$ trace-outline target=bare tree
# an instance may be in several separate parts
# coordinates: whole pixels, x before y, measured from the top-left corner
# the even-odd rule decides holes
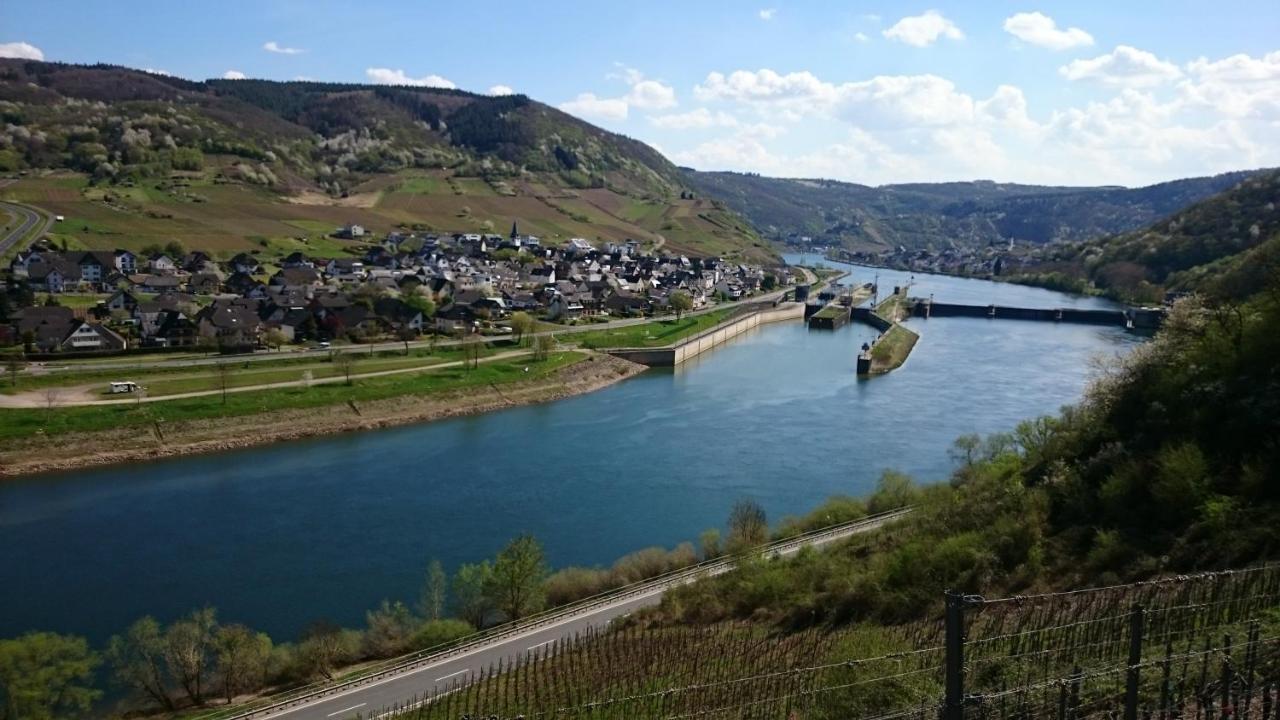
[[[482,341],[479,335],[473,333],[465,336],[463,340],[463,344],[464,366],[469,370],[477,368],[482,352]]]
[[[534,359],[537,361],[542,361],[547,359],[556,346],[556,341],[553,335],[538,335],[534,341]]]
[[[18,375],[25,365],[25,361],[22,355],[16,352],[7,355],[5,366],[13,387],[17,387]]]
[[[351,385],[352,372],[356,361],[356,356],[351,353],[336,353],[333,357],[332,361],[344,377],[347,385]]]
[[[234,369],[231,363],[227,362],[219,362],[214,365],[214,372],[216,385],[221,391],[222,403],[225,405],[227,401],[227,391],[231,384]]]
[[[45,404],[47,414],[52,414],[52,410],[59,404],[61,393],[60,389],[53,387],[49,387],[44,390],[42,394]]]
[[[733,553],[740,553],[767,541],[768,525],[765,511],[755,500],[743,499],[736,502],[731,509],[729,521],[728,549]]]
[[[409,342],[414,340],[418,337],[418,332],[407,324],[403,324],[397,330],[398,337],[402,342],[404,346],[404,352],[405,356],[409,356]]]

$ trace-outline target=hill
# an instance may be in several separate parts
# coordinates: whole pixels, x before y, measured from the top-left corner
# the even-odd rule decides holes
[[[1197,291],[1221,298],[1241,299],[1258,292],[1276,271],[1280,250],[1280,171],[1268,171],[1244,179],[1228,190],[1175,213],[1141,230],[1041,250],[1016,279],[1027,282],[1106,292],[1120,299],[1142,302],[1159,302],[1167,291],[1180,292]]]
[[[609,241],[631,238],[689,254],[771,259],[774,255],[746,222],[716,202],[691,197],[677,168],[646,144],[595,127],[523,95],[491,96],[434,88],[253,80],[192,81],[120,67],[0,60],[0,172],[27,174],[5,192],[7,198],[31,202],[67,218],[58,239],[91,248],[132,247],[172,238],[225,253],[249,248],[298,249],[299,236],[311,241],[350,221],[382,232],[399,226],[424,230],[505,231],[516,221],[523,231],[562,241],[576,236]]]
[[[1039,244],[1086,239],[1135,229],[1234,185],[1251,173],[1241,172],[1169,182],[1143,188],[1097,187],[1083,188],[1006,184],[987,181],[871,186],[827,180],[766,178],[758,175],[726,172],[701,172],[683,169],[687,183],[702,193],[723,199],[730,207],[746,216],[770,239],[795,241],[795,236],[809,236],[813,242],[866,251],[929,248],[940,251],[957,244],[976,247],[1013,240]]]

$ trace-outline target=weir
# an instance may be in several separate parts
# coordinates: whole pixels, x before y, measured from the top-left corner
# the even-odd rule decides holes
[[[916,317],[983,317],[993,319],[1006,319],[1055,322],[1124,327],[1131,329],[1155,329],[1162,323],[1164,315],[1163,308],[1132,308],[1125,310],[1084,309],[1070,308],[1029,308],[992,305],[971,305],[937,302],[930,299],[917,298],[910,301],[911,314]]]

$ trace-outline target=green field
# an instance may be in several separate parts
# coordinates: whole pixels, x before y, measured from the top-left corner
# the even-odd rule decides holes
[[[576,343],[582,347],[593,349],[643,347],[659,347],[669,345],[713,327],[728,318],[735,310],[723,309],[695,316],[687,316],[679,320],[659,321],[613,329],[583,332],[566,336],[566,341]]]
[[[0,410],[0,441],[26,438],[42,434],[46,436],[124,428],[144,428],[152,425],[215,418],[244,416],[284,409],[316,408],[349,402],[365,402],[409,395],[428,395],[466,389],[508,384],[540,378],[585,359],[582,353],[562,352],[552,354],[546,361],[535,361],[526,356],[484,363],[472,370],[455,367],[419,374],[406,374],[355,380],[350,386],[340,383],[229,394],[224,405],[219,395],[164,402],[40,409]]]

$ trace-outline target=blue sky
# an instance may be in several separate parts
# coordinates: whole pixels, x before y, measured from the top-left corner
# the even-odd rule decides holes
[[[1136,184],[1280,163],[1280,2],[1100,2],[866,3],[592,2],[247,2],[199,3],[134,1],[128,4],[50,1],[7,4],[0,27],[0,54],[70,62],[109,62],[199,79],[234,73],[263,78],[440,84],[480,92],[514,90],[654,145],[676,162],[704,169],[731,169],[786,176],[827,177],[869,183],[971,179],[1071,184]]]

